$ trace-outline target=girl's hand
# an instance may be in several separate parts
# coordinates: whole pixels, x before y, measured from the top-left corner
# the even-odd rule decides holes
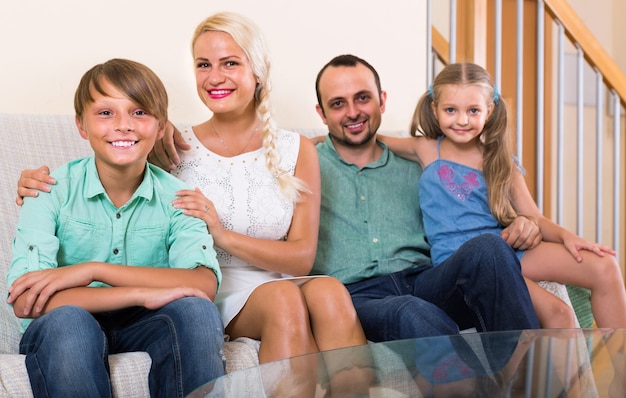
[[[172,203],[175,208],[183,210],[184,214],[201,219],[207,224],[208,231],[212,236],[214,240],[214,244],[219,247],[219,239],[223,236],[225,229],[221,223],[213,202],[206,198],[202,193],[198,187],[193,190],[183,190],[176,192],[177,198]]]
[[[564,238],[563,243],[566,249],[570,252],[577,262],[582,262],[582,257],[579,251],[584,250],[592,252],[601,257],[605,256],[607,254],[614,256],[616,255],[616,251],[606,246],[596,243],[591,242],[576,235],[572,234],[567,234],[569,235]]]
[[[9,297],[7,301],[9,304],[13,303],[24,293],[26,298],[23,312],[25,316],[31,313],[34,307],[34,312],[41,313],[49,299],[56,292],[75,287],[84,287],[93,282],[93,273],[89,263],[83,263],[70,266],[30,272],[23,275],[14,281],[12,285],[9,289]]]
[[[57,183],[50,175],[50,171],[47,166],[43,166],[35,170],[26,169],[21,172],[17,185],[18,185],[16,203],[20,207],[23,203],[23,197],[34,197],[38,196],[39,191],[44,192],[50,192],[50,185]]]

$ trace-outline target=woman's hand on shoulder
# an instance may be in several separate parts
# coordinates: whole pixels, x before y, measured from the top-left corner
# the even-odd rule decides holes
[[[204,195],[198,187],[193,190],[183,190],[176,192],[177,198],[171,203],[175,208],[183,210],[184,214],[198,218],[204,221],[207,225],[208,230],[214,240],[215,245],[219,247],[221,239],[227,231],[222,225],[213,202],[204,196]]]
[[[21,206],[25,197],[37,197],[40,191],[43,192],[50,192],[51,188],[50,186],[56,183],[53,177],[50,176],[50,169],[46,166],[42,166],[37,169],[29,169],[23,170],[17,183],[18,188],[17,191],[16,205]]]

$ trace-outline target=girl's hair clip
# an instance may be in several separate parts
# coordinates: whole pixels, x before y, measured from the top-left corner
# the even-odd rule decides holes
[[[428,94],[431,100],[434,101],[434,91],[432,83],[429,87]]]
[[[498,87],[494,85],[493,90],[493,103],[497,105],[499,101],[500,97],[500,93]]]

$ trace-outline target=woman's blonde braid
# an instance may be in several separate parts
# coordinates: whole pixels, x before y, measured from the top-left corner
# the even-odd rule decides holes
[[[262,145],[264,149],[266,158],[266,165],[272,174],[277,180],[281,191],[288,199],[297,202],[300,198],[302,192],[310,193],[304,182],[279,167],[280,161],[280,157],[276,147],[276,128],[272,120],[269,102],[269,86],[259,90],[257,111],[261,120],[263,137]]]

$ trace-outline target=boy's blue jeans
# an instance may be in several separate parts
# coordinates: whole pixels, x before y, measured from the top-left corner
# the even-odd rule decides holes
[[[540,328],[526,285],[522,276],[520,264],[514,252],[502,238],[493,234],[484,234],[469,240],[445,261],[436,267],[428,265],[414,267],[388,275],[380,276],[347,285],[367,338],[374,342],[442,335],[456,334],[461,329],[474,327],[479,331],[519,330]]]
[[[111,397],[108,354],[137,351],[147,351],[152,361],[149,377],[150,394],[154,397],[183,397],[202,385],[224,374],[223,350],[224,346],[222,321],[214,304],[209,300],[193,297],[185,297],[154,311],[136,307],[111,312],[92,314],[77,306],[60,307],[34,320],[23,335],[20,345],[20,353],[26,354],[26,364],[34,397]]]

